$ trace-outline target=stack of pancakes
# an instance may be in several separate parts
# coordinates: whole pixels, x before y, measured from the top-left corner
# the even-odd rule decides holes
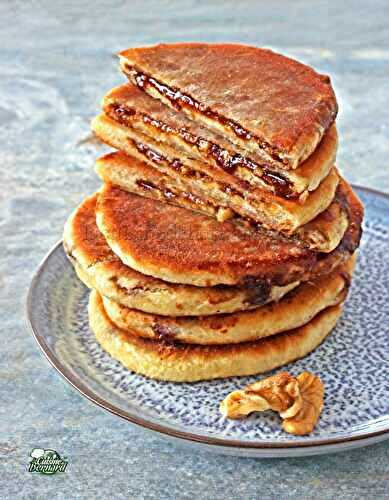
[[[364,210],[349,184],[340,175],[335,165],[337,146],[336,116],[337,103],[329,78],[300,63],[267,50],[239,45],[177,44],[125,50],[120,55],[120,67],[130,82],[112,90],[103,99],[103,113],[93,120],[92,129],[100,139],[118,150],[98,159],[95,170],[104,183],[99,192],[86,199],[67,221],[63,243],[80,279],[92,289],[89,305],[90,326],[102,347],[131,370],[160,380],[191,381],[265,372],[306,355],[317,346],[334,327],[349,289]]]

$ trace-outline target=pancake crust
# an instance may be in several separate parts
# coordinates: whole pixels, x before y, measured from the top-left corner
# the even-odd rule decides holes
[[[153,138],[181,151],[184,155],[200,160],[205,163],[203,171],[212,176],[213,169],[225,171],[234,176],[253,185],[287,198],[296,198],[307,195],[307,191],[314,191],[328,174],[335,162],[337,147],[337,134],[335,124],[326,132],[322,140],[312,155],[295,170],[286,171],[275,166],[270,166],[262,160],[258,162],[246,156],[246,152],[217,134],[191,120],[187,116],[164,105],[159,100],[154,99],[134,85],[127,84],[113,89],[104,97],[103,106],[105,114],[115,121],[127,127],[133,128],[145,135]]]
[[[249,284],[258,280],[280,286],[296,281],[307,280],[329,272],[349,258],[359,244],[363,211],[362,205],[348,184],[344,183],[340,194],[343,202],[348,211],[349,226],[341,242],[333,252],[324,254],[309,250],[300,243],[259,229],[255,230],[233,219],[221,223],[205,215],[131,194],[111,185],[103,186],[97,205],[96,218],[97,224],[112,249],[125,264],[143,273],[168,281],[203,286]]]
[[[104,308],[110,320],[120,328],[140,337],[171,341],[190,344],[213,345],[228,344],[253,341],[270,336],[305,325],[315,317],[320,311],[343,302],[347,294],[348,287],[351,281],[351,275],[353,263],[349,262],[331,275],[301,285],[278,302],[265,305],[254,310],[225,315],[181,318],[170,318],[142,313],[136,310],[126,308],[103,297]]]
[[[155,168],[173,177],[192,192],[206,201],[232,208],[236,212],[245,217],[253,220],[270,229],[274,229],[291,235],[301,226],[312,220],[329,206],[334,197],[339,180],[338,172],[333,168],[319,186],[301,201],[289,200],[262,189],[248,187],[248,183],[240,180],[231,174],[221,169],[216,169],[208,164],[195,160],[163,143],[158,142],[134,129],[121,125],[103,114],[92,120],[92,128],[98,137],[107,144],[148,163]]]
[[[96,291],[92,291],[89,303],[89,316],[90,326],[101,347],[130,370],[154,379],[181,382],[190,382],[234,376],[250,375],[269,371],[306,355],[318,346],[334,327],[342,311],[341,306],[331,307],[323,311],[305,326],[258,341],[220,346],[199,346],[171,343],[142,338],[119,329],[109,319],[105,312],[101,298]]]
[[[180,110],[248,150],[257,152],[267,159],[289,168],[295,168],[314,151],[324,133],[334,121],[337,113],[336,99],[328,76],[318,74],[311,68],[298,62],[268,50],[235,44],[180,43],[176,44],[162,44],[151,47],[131,48],[120,53],[121,68],[134,84],[167,104]]]
[[[123,264],[113,252],[97,227],[95,213],[97,198],[97,193],[85,199],[67,220],[64,232],[64,247],[80,279],[90,288],[96,289],[99,293],[123,306],[158,315],[178,316],[220,314],[231,313],[257,307],[271,301],[279,299],[299,283],[295,282],[283,287],[271,286],[265,282],[258,282],[245,287],[226,286],[202,287],[169,283],[140,273]]]
[[[225,204],[217,205],[207,202],[201,197],[195,196],[191,193],[190,186],[184,185],[177,177],[172,177],[135,158],[128,156],[122,152],[108,153],[97,161],[95,169],[97,173],[104,182],[110,183],[118,186],[129,192],[161,201],[166,201],[174,205],[202,212],[215,217],[221,222],[230,218],[240,216]],[[347,212],[340,202],[336,194],[330,206],[309,223],[299,228],[295,234],[305,244],[309,247],[324,252],[330,252],[338,246],[348,226]]]

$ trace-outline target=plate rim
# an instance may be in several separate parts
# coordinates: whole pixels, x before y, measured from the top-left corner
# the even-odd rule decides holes
[[[60,360],[53,352],[43,337],[39,332],[39,328],[35,323],[32,305],[34,298],[34,292],[41,275],[45,270],[50,257],[62,247],[62,239],[56,242],[45,255],[36,269],[30,283],[26,299],[26,310],[27,320],[33,336],[44,355],[54,369],[75,389],[84,397],[101,408],[135,425],[157,433],[162,436],[173,438],[188,444],[205,445],[209,447],[216,448],[221,452],[228,450],[245,451],[259,454],[262,450],[264,456],[270,456],[269,452],[273,451],[276,456],[290,456],[294,452],[300,452],[317,450],[317,454],[321,448],[324,454],[331,451],[342,451],[332,449],[337,447],[347,445],[363,446],[366,441],[374,440],[374,442],[389,439],[389,425],[383,429],[367,432],[354,436],[332,438],[317,440],[301,440],[285,442],[269,441],[270,442],[258,441],[252,442],[197,434],[193,432],[181,430],[157,423],[123,410],[98,395],[86,386],[81,378],[75,376]],[[389,194],[369,187],[352,184],[353,188],[371,195],[381,197],[389,201]],[[281,455],[282,451],[287,455]]]

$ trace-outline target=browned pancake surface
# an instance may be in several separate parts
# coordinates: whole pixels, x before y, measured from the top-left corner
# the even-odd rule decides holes
[[[220,223],[210,217],[181,208],[131,194],[111,185],[105,185],[100,195],[97,210],[97,219],[99,227],[110,245],[123,261],[140,271],[169,281],[193,284],[203,286],[219,284],[242,284],[258,279],[268,281],[274,284],[285,284],[318,273],[328,272],[354,251],[359,242],[362,207],[349,186],[345,182],[341,195],[349,211],[349,228],[337,249],[325,257],[320,253],[309,250],[298,242],[265,231],[253,229],[233,220]]]
[[[257,307],[269,301],[278,300],[299,284],[293,283],[283,287],[271,287],[268,283],[259,282],[247,287],[222,286],[218,287],[200,287],[166,282],[138,272],[123,264],[107,244],[104,237],[97,228],[95,213],[97,194],[85,199],[81,205],[71,214],[66,223],[64,233],[64,247],[80,279],[90,288],[94,288],[103,295],[127,307],[154,314],[173,316],[186,316],[228,313]]]
[[[289,167],[294,168],[303,157],[307,157],[315,148],[324,133],[335,119],[337,112],[337,103],[328,77],[319,74],[307,66],[269,50],[234,44],[179,43],[175,44],[163,44],[151,47],[131,48],[120,53],[122,68],[125,72],[138,71],[133,80],[141,83],[142,75],[154,77],[160,83],[168,85],[174,94],[173,106],[182,107],[186,100],[178,98],[177,90],[196,101],[199,110],[203,115],[215,113],[234,122],[226,125],[231,134],[249,140],[254,136],[261,145]]]
[[[91,266],[95,263],[105,261],[120,262],[119,258],[114,254],[96,225],[95,212],[97,200],[97,196],[93,195],[85,199],[75,215],[77,219],[77,223],[72,225],[72,248],[67,248],[68,255],[72,258],[72,250],[77,247],[78,252],[82,257],[85,267]]]

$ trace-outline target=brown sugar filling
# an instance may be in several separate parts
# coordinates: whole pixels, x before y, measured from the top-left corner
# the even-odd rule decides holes
[[[210,182],[211,178],[206,174],[189,168],[185,166],[177,159],[170,160],[146,145],[140,142],[138,142],[130,138],[126,139],[146,158],[155,163],[165,165],[178,171],[183,178],[192,178],[201,179],[205,182]],[[242,198],[241,194],[237,190],[226,184],[215,182],[220,190],[230,195],[234,195]],[[205,204],[205,202],[190,193],[185,193],[185,196],[192,197],[197,200],[196,203],[200,203]]]
[[[227,172],[232,173],[239,167],[248,169],[261,178],[264,183],[271,187],[276,195],[288,199],[299,197],[299,194],[293,191],[292,184],[286,177],[270,168],[266,165],[259,165],[251,160],[239,154],[231,154],[225,149],[216,144],[195,135],[184,128],[176,129],[161,121],[141,113],[142,118],[145,123],[166,133],[179,135],[186,143],[194,145],[208,157],[211,157],[217,165]],[[106,107],[106,112],[111,118],[125,126],[131,126],[132,119],[137,113],[135,109],[123,104],[112,103]]]
[[[178,171],[183,178],[190,179],[200,179],[206,183],[215,182],[219,190],[231,196],[239,197],[241,203],[245,200],[244,195],[234,188],[224,183],[213,181],[211,177],[204,173],[195,170],[185,166],[177,159],[170,160],[161,154],[157,152],[148,146],[131,138],[127,138],[128,142],[134,147],[147,159],[153,162]],[[214,205],[208,201],[206,201],[189,192],[182,191],[179,196],[199,205],[205,206],[211,208],[216,213],[223,205]],[[253,227],[261,227],[261,225],[250,218],[245,216],[239,215],[239,219]],[[251,204],[255,207],[261,208],[255,200],[251,200]],[[144,189],[152,189],[150,182],[148,188],[143,186]],[[155,185],[155,189],[158,189]]]
[[[158,186],[151,182],[139,178],[136,182],[137,186],[146,191],[156,191],[162,194],[164,198],[170,201],[177,199],[184,199],[189,201],[194,204],[204,206],[208,206],[212,210],[216,211],[215,207],[189,192],[181,192],[177,193],[167,188],[163,188]]]

